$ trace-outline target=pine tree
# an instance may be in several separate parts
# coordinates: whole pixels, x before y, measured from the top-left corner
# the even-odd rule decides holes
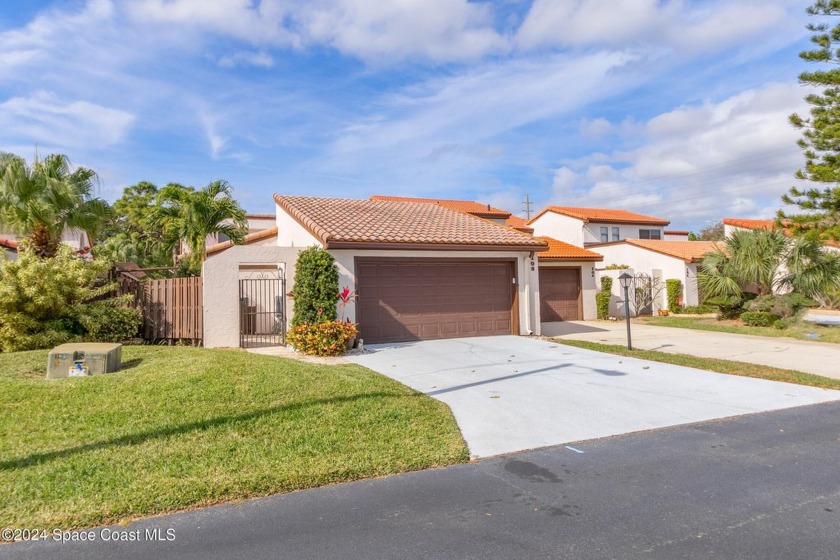
[[[821,189],[814,187],[801,189],[793,186],[782,198],[784,203],[798,206],[802,213],[788,214],[781,210],[777,217],[795,232],[814,238],[840,240],[840,66],[840,23],[832,27],[827,23],[808,24],[807,29],[814,33],[811,39],[816,48],[801,52],[799,57],[809,62],[829,63],[835,66],[827,69],[800,73],[799,80],[802,84],[824,88],[822,92],[808,95],[805,99],[811,106],[809,119],[794,113],[789,117],[791,124],[803,132],[798,144],[804,150],[805,166],[796,172],[795,177],[800,180],[831,185]],[[807,9],[808,14],[815,16],[840,16],[840,0],[819,0]]]

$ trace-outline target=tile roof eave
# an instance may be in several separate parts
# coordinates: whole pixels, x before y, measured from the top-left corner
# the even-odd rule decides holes
[[[554,256],[546,257],[537,255],[540,262],[571,261],[590,261],[595,262],[604,260],[603,256],[596,257],[582,256],[568,256],[564,257]]]
[[[538,252],[547,248],[547,244],[542,246],[533,244],[521,245],[508,244],[508,245],[491,244],[439,243],[386,242],[355,241],[328,241],[324,244],[326,249],[386,250],[463,251],[496,251],[519,252]]]
[[[264,239],[266,239],[277,236],[278,231],[276,227],[275,227],[246,235],[242,245],[246,245]],[[210,246],[206,248],[206,254],[209,255],[224,251],[229,248],[234,246],[234,243],[230,241],[225,241]]]
[[[551,212],[579,220],[584,223],[602,223],[625,224],[659,225],[664,227],[671,224],[670,220],[659,219],[652,217],[640,220],[636,219],[617,219],[603,218],[593,219],[569,212],[564,212],[553,206],[549,206],[540,211],[536,216],[527,222],[528,225],[532,224],[539,218],[546,213]]]

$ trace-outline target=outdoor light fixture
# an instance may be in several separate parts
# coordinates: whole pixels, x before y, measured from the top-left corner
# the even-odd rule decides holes
[[[633,276],[625,272],[618,277],[620,284],[624,292],[624,312],[626,321],[627,335],[627,346],[628,350],[632,350],[630,320],[630,314],[629,289],[633,280]]]

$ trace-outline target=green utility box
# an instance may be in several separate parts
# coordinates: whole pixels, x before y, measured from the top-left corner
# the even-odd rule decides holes
[[[47,379],[53,379],[108,373],[118,371],[121,367],[121,351],[122,345],[117,343],[69,343],[55,347],[49,354],[47,373]]]

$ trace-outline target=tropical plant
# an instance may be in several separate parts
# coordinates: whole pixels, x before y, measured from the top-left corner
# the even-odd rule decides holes
[[[290,343],[297,350],[309,355],[326,356],[337,356],[347,352],[347,342],[358,334],[356,325],[348,322],[340,321],[328,321],[318,323],[294,325],[287,336]]]
[[[115,262],[131,261],[141,267],[162,267],[172,264],[173,256],[171,248],[164,242],[162,230],[152,225],[151,217],[156,207],[159,190],[154,184],[143,181],[125,188],[122,195],[112,206],[113,214],[102,229],[102,242],[95,247],[95,256]],[[177,184],[176,188],[187,189]]]
[[[48,155],[44,160],[36,159],[30,167],[24,159],[14,154],[0,152],[0,226],[28,237],[32,251],[41,258],[49,258],[56,255],[62,234],[66,228],[77,228],[85,231],[92,243],[106,218],[110,215],[110,208],[104,200],[93,195],[97,176],[94,171],[80,166],[74,170],[67,156],[59,154]]]
[[[640,273],[633,278],[634,286],[634,308],[637,316],[646,313],[652,313],[652,308],[653,302],[659,300],[660,295],[664,286],[660,278],[651,276],[645,273]]]
[[[24,241],[17,260],[0,260],[0,351],[4,352],[44,348],[72,340],[95,339],[100,336],[109,338],[126,330],[122,327],[115,327],[113,321],[103,316],[108,310],[106,306],[115,307],[128,302],[127,298],[106,298],[114,286],[102,280],[110,265],[102,261],[87,262],[75,255],[72,248],[64,244],[59,246],[53,258],[46,259],[38,257],[31,249],[28,241]],[[120,314],[119,322],[130,326],[132,319],[126,314]],[[138,330],[135,322],[132,330]]]
[[[161,228],[164,244],[170,251],[183,243],[188,247],[193,270],[199,269],[206,257],[206,238],[212,234],[224,234],[235,244],[242,243],[247,232],[247,223],[245,212],[232,197],[232,186],[227,182],[219,179],[198,190],[171,183],[160,190],[157,196],[157,204],[149,218],[151,225]]]
[[[699,287],[706,298],[713,299],[729,298],[739,300],[745,292],[761,295],[771,294],[775,288],[784,282],[779,270],[785,259],[789,240],[780,229],[758,229],[747,231],[737,231],[728,237],[723,244],[705,256],[699,267],[698,280]]]
[[[819,241],[798,237],[791,242],[791,246],[786,261],[788,273],[783,279],[793,290],[816,301],[822,308],[840,307],[840,254],[834,251],[826,250]]]
[[[698,281],[700,288],[709,301],[721,305],[741,307],[745,294],[751,294],[760,298],[781,290],[792,290],[815,300],[823,306],[836,306],[835,296],[840,290],[840,255],[825,249],[819,242],[804,238],[790,238],[781,230],[757,230],[734,232],[725,242],[723,246],[706,255],[699,268]]]

